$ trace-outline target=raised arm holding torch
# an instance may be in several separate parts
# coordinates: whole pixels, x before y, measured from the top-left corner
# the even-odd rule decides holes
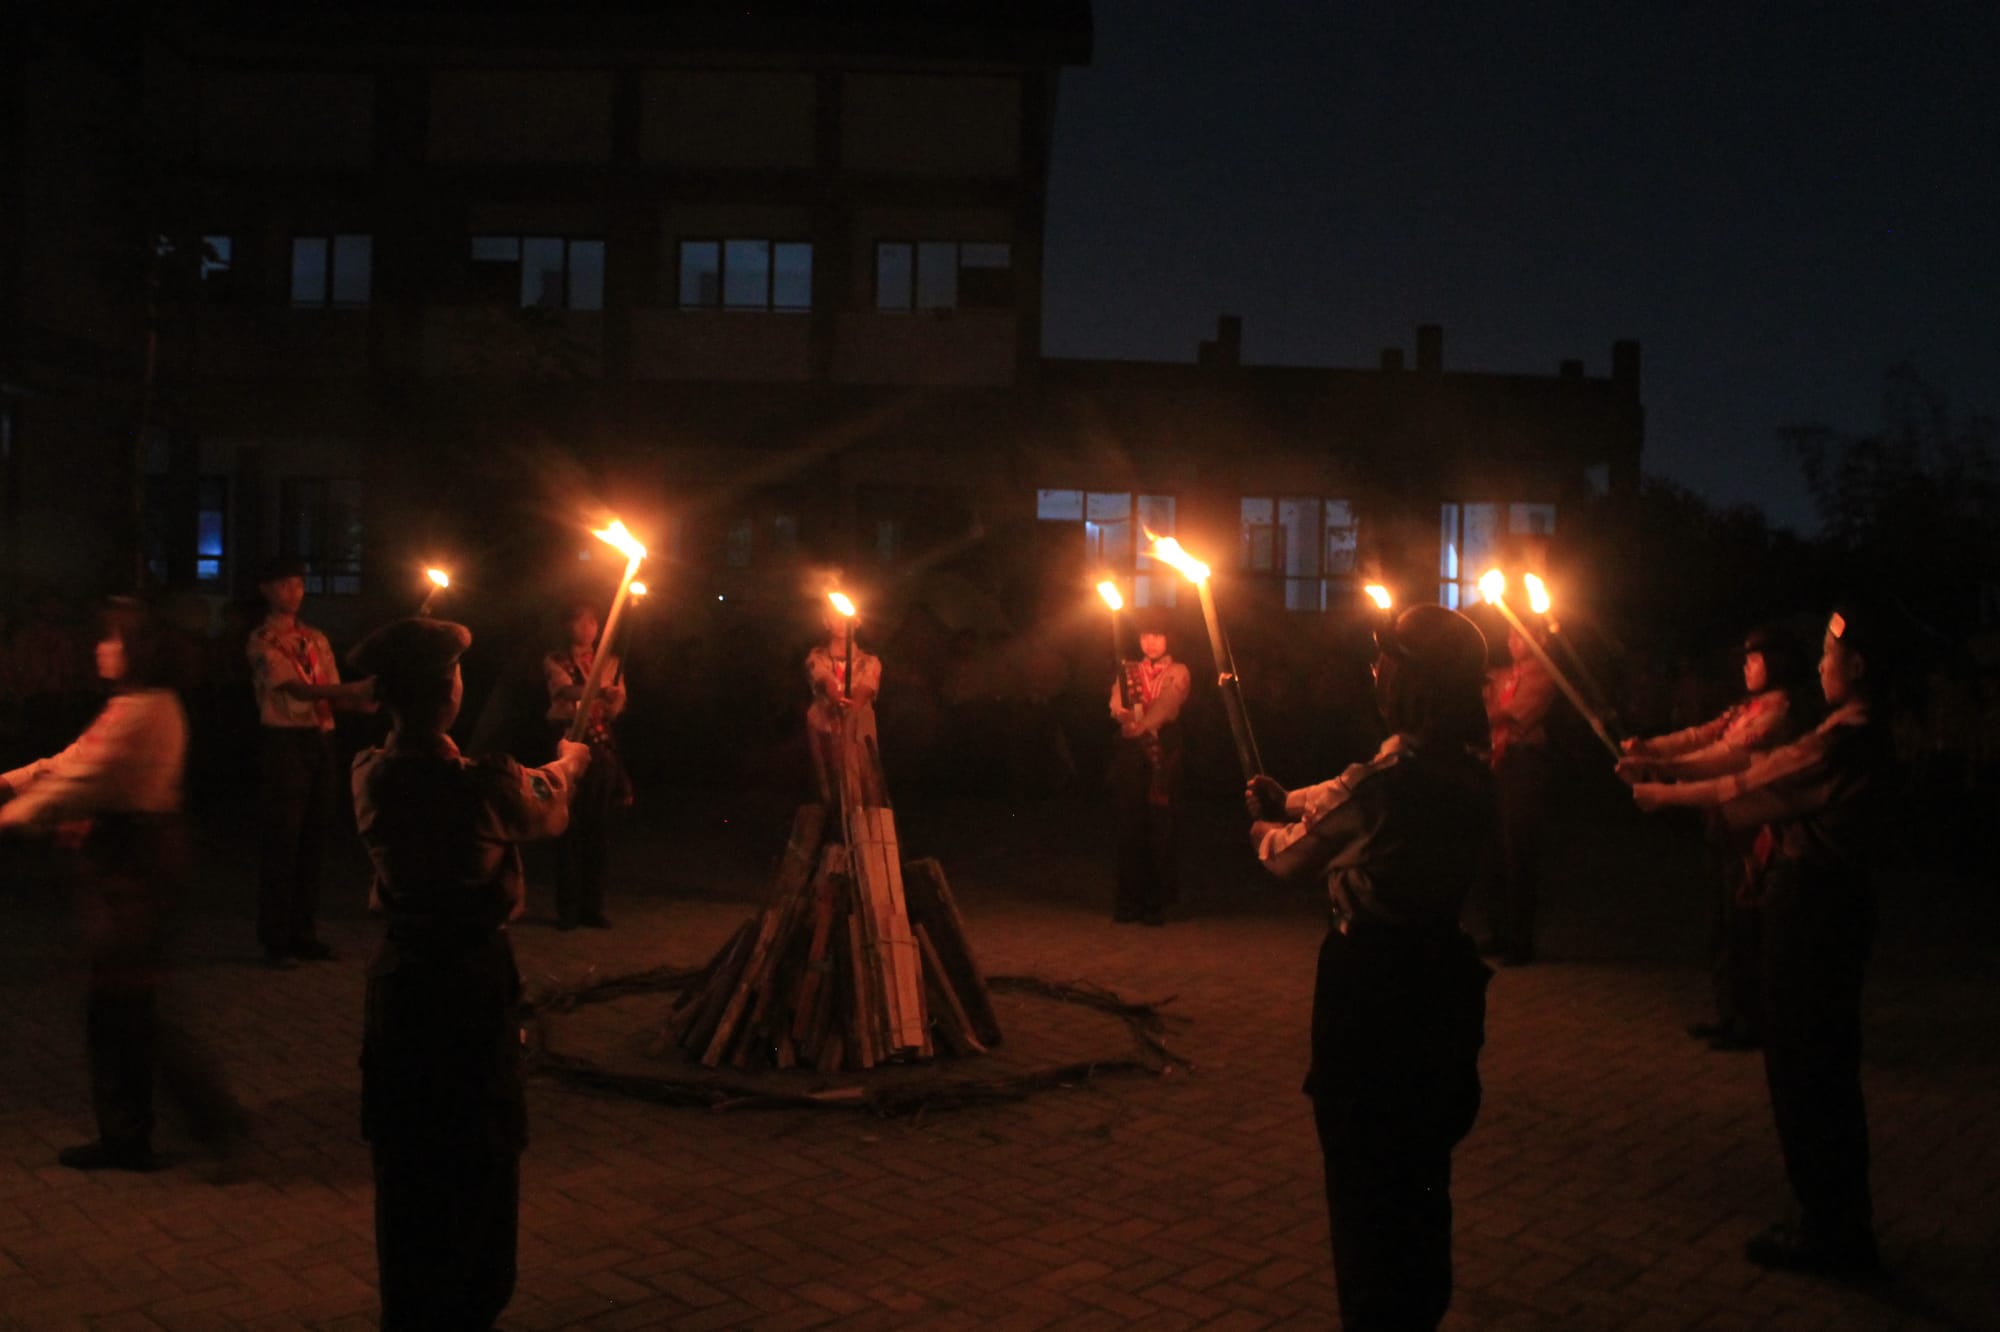
[[[1114,581],[1105,578],[1096,585],[1096,589],[1110,611],[1114,671],[1119,693],[1121,706],[1129,709],[1131,705],[1130,686],[1125,672],[1120,616],[1123,605],[1122,597]]]
[[[1622,756],[1622,751],[1599,716],[1523,623],[1505,599],[1506,579],[1502,571],[1496,568],[1487,571],[1478,581],[1483,598],[1498,609],[1565,696],[1583,717],[1615,761]],[[1541,580],[1532,574],[1526,580],[1533,610],[1544,615],[1552,604]]]
[[[627,557],[627,563],[604,626],[600,641],[607,647],[613,644],[639,568],[646,556],[646,549],[624,527],[622,522],[614,520],[607,528],[593,531],[594,536],[617,549]],[[581,742],[590,724],[591,715],[604,679],[604,667],[610,653],[600,650],[595,656],[567,736],[571,742]]]
[[[1210,585],[1210,567],[1187,553],[1173,536],[1157,537],[1148,531],[1153,544],[1147,554],[1179,571],[1196,586],[1218,673],[1217,685],[1222,696],[1240,762],[1247,780],[1262,773],[1263,766],[1250,725],[1234,661],[1220,622]]]
[[[417,616],[421,618],[430,616],[434,599],[442,592],[449,588],[451,580],[448,572],[440,568],[430,567],[425,570],[425,575],[431,586],[418,609]]]

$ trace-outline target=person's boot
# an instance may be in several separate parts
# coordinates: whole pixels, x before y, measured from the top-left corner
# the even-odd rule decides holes
[[[82,1172],[110,1169],[144,1173],[158,1168],[150,1146],[144,1143],[114,1144],[95,1141],[61,1149],[57,1158],[59,1165]]]

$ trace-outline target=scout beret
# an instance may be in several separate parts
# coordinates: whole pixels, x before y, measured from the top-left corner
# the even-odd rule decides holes
[[[421,617],[411,617],[392,621],[373,630],[348,652],[348,664],[357,674],[392,679],[422,680],[446,677],[473,640],[468,628],[452,621]]]

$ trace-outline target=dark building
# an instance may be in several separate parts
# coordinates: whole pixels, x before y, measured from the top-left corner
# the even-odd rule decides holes
[[[1227,576],[1294,612],[1341,608],[1364,571],[1451,601],[1511,540],[1544,538],[1591,490],[1636,486],[1642,431],[1637,344],[1617,344],[1607,376],[1570,361],[1551,377],[1447,372],[1437,327],[1368,370],[1243,366],[1234,318],[1186,365],[1047,359],[1040,354],[1045,197],[1061,70],[1090,59],[1088,0],[851,3],[344,3],[104,5],[105,21],[18,15],[8,50],[6,265],[0,310],[0,499],[8,580],[81,582],[123,568],[137,512],[153,577],[220,595],[243,591],[261,558],[279,551],[309,560],[321,619],[340,631],[420,596],[423,560],[454,552],[496,583],[530,586],[589,544],[581,525],[611,506],[675,563],[675,590],[702,598],[795,598],[808,570],[831,563],[886,597],[945,574],[1023,612],[1101,567],[1135,578],[1140,600],[1173,593],[1150,584],[1139,529],[1174,532]]]

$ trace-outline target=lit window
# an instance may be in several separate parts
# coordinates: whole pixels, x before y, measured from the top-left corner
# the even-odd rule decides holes
[[[291,274],[291,304],[295,309],[362,308],[369,306],[372,287],[372,237],[365,234],[339,234],[330,236],[298,236],[293,239]]]
[[[722,308],[743,311],[803,311],[811,309],[812,281],[812,248],[811,243],[760,239],[681,241],[678,292],[679,307],[686,310]]]
[[[930,311],[963,308],[1003,308],[1011,303],[1011,248],[1007,243],[940,241],[879,241],[876,252],[876,309],[886,311]]]
[[[1176,501],[1173,496],[1055,489],[1037,491],[1037,515],[1039,520],[1067,524],[1081,522],[1086,562],[1093,568],[1133,573],[1133,604],[1175,606],[1179,575],[1156,573],[1156,562],[1143,552],[1146,529],[1161,537],[1175,533]]]
[[[1247,497],[1241,499],[1239,565],[1243,572],[1268,575],[1282,580],[1286,608],[1299,611],[1325,610],[1333,584],[1352,576],[1358,545],[1358,528],[1350,502],[1313,496]]]
[[[486,236],[470,238],[470,257],[475,295],[491,301],[516,300],[521,308],[592,311],[604,308],[606,245],[601,239],[542,236]]]
[[[227,506],[228,480],[221,477],[203,477],[199,479],[196,536],[196,579],[201,582],[221,582],[224,577],[227,554]]]
[[[232,271],[233,259],[233,238],[227,235],[207,235],[202,238],[202,253],[198,275],[204,283],[213,283],[225,280]]]

